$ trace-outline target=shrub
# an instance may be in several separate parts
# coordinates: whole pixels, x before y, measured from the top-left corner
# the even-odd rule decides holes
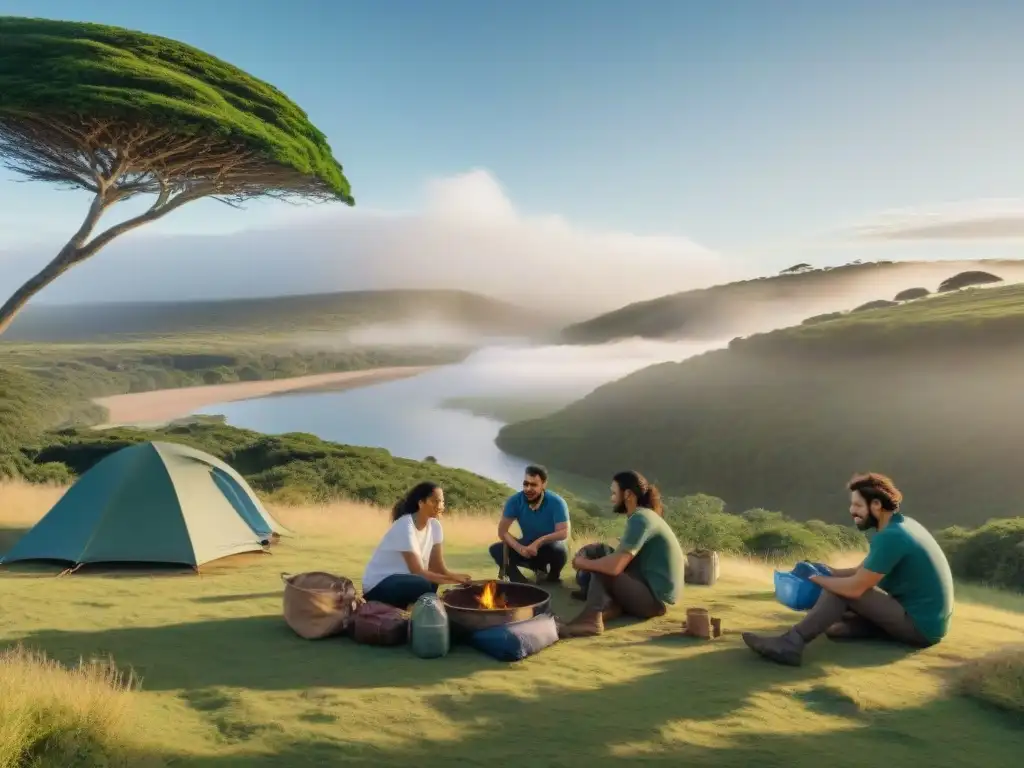
[[[868,302],[861,305],[852,310],[852,312],[858,312],[876,309],[888,308],[889,307],[896,306],[897,302],[883,299],[879,299]]]
[[[832,320],[843,317],[844,313],[840,311],[835,311],[809,317],[802,321],[801,325],[811,325]]]
[[[1024,592],[1024,517],[992,520],[976,529],[966,529],[958,527],[948,528],[938,532],[936,538],[945,551],[954,575],[961,579]]]
[[[922,287],[915,287],[901,291],[894,296],[894,301],[899,302],[916,300],[930,295],[930,291],[926,288]]]
[[[938,288],[939,293],[951,292],[965,287],[1002,282],[1002,278],[987,272],[976,270],[972,270],[959,273],[943,281]]]
[[[129,746],[123,737],[131,731],[132,691],[136,686],[134,679],[117,671],[112,664],[96,662],[82,663],[73,668],[66,668],[40,654],[17,647],[0,652],[0,758],[0,768],[20,768],[24,766],[63,768],[94,766],[127,766],[136,764],[128,755]]]
[[[770,560],[796,560],[828,554],[823,548],[821,539],[805,527],[792,521],[773,525],[754,532],[743,540],[744,547],[750,554]]]
[[[866,545],[865,536],[855,529],[814,521],[810,524],[803,524],[792,520],[779,512],[761,509],[752,509],[739,514],[725,513],[723,500],[704,494],[668,500],[665,518],[685,546],[694,549],[712,549],[724,553],[752,555],[774,560],[796,560],[811,557],[823,557],[838,551],[863,550]]]

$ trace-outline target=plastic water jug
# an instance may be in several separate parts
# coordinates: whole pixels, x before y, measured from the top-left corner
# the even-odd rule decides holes
[[[436,658],[446,656],[450,649],[450,631],[448,617],[443,603],[436,594],[428,594],[420,597],[412,607],[409,624],[410,644],[413,653],[421,658]]]

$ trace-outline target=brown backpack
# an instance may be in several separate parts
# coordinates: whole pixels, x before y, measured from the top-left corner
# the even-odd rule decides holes
[[[359,606],[354,617],[352,635],[356,643],[383,646],[399,645],[408,642],[408,628],[409,616],[407,612],[387,604],[375,601],[368,601]]]
[[[300,636],[306,639],[321,639],[349,632],[357,609],[362,601],[352,581],[347,578],[323,572],[310,572],[296,575],[280,574],[285,586],[283,601],[283,610],[285,621]]]

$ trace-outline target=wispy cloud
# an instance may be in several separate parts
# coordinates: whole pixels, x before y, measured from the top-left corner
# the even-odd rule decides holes
[[[472,290],[553,309],[601,310],[730,278],[733,266],[709,249],[683,236],[653,235],[580,227],[556,215],[522,214],[489,171],[478,169],[454,176],[432,180],[425,187],[423,203],[417,211],[396,213],[320,208],[297,212],[284,222],[262,229],[215,236],[130,235],[63,277],[44,294],[45,300],[144,300],[256,295],[381,288],[452,288]],[[5,257],[0,286],[7,291],[52,255],[36,247]]]
[[[900,241],[929,240],[952,241],[993,240],[1024,240],[1024,199],[988,199],[944,204],[885,212],[872,220],[843,231],[843,235],[855,239]]]

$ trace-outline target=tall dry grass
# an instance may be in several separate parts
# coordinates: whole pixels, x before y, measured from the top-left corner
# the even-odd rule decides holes
[[[123,734],[131,732],[134,679],[117,671],[110,663],[86,662],[72,668],[65,667],[39,654],[16,646],[0,652],[0,768],[94,766],[131,766],[130,745],[123,743]]]
[[[1004,650],[966,663],[960,671],[959,684],[961,691],[972,697],[997,707],[1024,716],[1024,646]]]
[[[271,505],[268,510],[284,525],[300,535],[322,537],[340,541],[371,546],[378,542],[391,524],[390,511],[364,503],[347,501],[339,501],[327,504],[295,506]],[[445,538],[445,544],[451,546],[479,546],[496,541],[498,518],[494,511],[475,512],[471,510],[457,513],[445,513],[441,520]]]
[[[0,485],[0,526],[12,528],[29,527],[39,520],[60,498],[68,488],[63,486],[43,485],[36,485],[18,481],[2,481]]]
[[[276,518],[299,535],[324,537],[341,541],[369,545],[378,543],[390,524],[389,511],[368,504],[351,501],[337,501],[321,505],[270,505],[269,509]],[[35,485],[19,481],[0,482],[0,527],[25,528],[32,526],[57,502],[67,489],[63,486]],[[447,544],[458,546],[476,546],[494,541],[498,522],[497,513],[492,510],[470,510],[457,513],[446,513],[442,520]]]

